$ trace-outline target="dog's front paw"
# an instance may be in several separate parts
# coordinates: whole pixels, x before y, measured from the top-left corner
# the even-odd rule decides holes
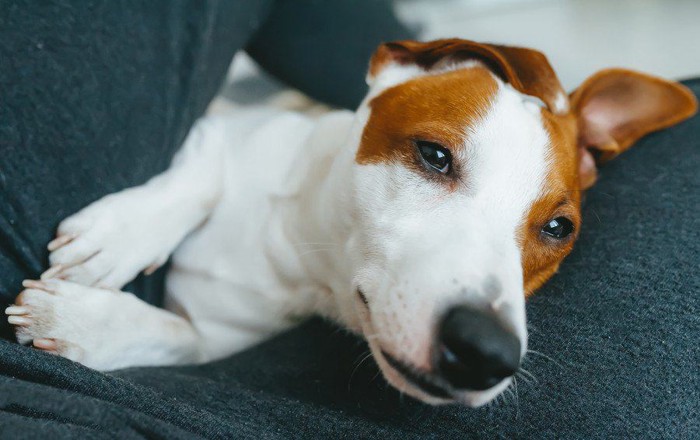
[[[18,341],[23,344],[32,344],[35,348],[79,362],[93,368],[104,369],[109,367],[110,355],[107,341],[102,340],[101,335],[113,310],[109,306],[112,302],[112,297],[116,295],[127,295],[125,293],[82,286],[69,282],[58,280],[37,281],[27,280],[23,282],[24,289],[17,298],[15,304],[6,309],[8,322],[14,326]]]
[[[149,192],[141,187],[105,197],[65,220],[59,226],[57,236],[48,246],[51,268],[42,275],[42,279],[57,278],[71,281],[88,286],[97,286],[118,289],[128,282],[145,269],[148,274],[164,263],[180,237],[174,239],[167,229],[175,220],[168,216]]]

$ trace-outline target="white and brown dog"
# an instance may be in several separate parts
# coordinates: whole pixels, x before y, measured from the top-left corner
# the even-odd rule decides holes
[[[572,248],[581,224],[580,193],[595,181],[595,154],[599,163],[617,156],[645,134],[680,122],[696,112],[695,96],[679,84],[627,70],[613,69],[596,73],[571,95],[566,95],[545,57],[537,51],[454,39],[424,43],[408,41],[381,45],[371,60],[368,78],[370,92],[356,112],[336,111],[317,118],[272,109],[240,110],[228,116],[207,117],[197,123],[169,170],[141,186],[104,197],[61,223],[57,238],[49,244],[51,268],[37,281],[24,281],[25,289],[6,311],[20,341],[102,370],[134,366],[204,362],[230,355],[292,325],[298,318],[317,313],[335,320],[365,338],[386,379],[397,388],[428,403],[460,402],[474,407],[486,403],[507,388],[526,351],[525,298],[551,277]],[[118,289],[145,269],[148,273],[173,256],[167,279],[166,310],[153,307]]]

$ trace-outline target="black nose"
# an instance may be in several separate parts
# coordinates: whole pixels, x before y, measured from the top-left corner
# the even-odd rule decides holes
[[[519,367],[521,344],[514,332],[505,327],[496,315],[464,306],[460,306],[449,309],[439,328],[439,340],[437,346],[437,368],[442,376],[456,389],[483,390],[493,387],[505,378],[513,375]]]

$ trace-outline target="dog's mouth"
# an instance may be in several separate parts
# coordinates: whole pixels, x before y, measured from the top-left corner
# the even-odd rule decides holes
[[[404,381],[406,385],[417,390],[420,394],[424,394],[427,399],[439,402],[454,401],[455,397],[449,385],[439,378],[429,373],[423,371],[411,365],[397,359],[370,341],[368,341],[378,361],[383,360],[387,367],[391,369],[393,374],[397,376]],[[365,313],[369,313],[369,302],[363,292],[358,286],[357,291],[357,297],[362,306],[361,310]],[[367,319],[363,321],[363,329],[366,334],[371,334],[375,332],[371,328],[370,321]],[[410,390],[405,390],[412,394]],[[389,378],[385,373],[385,377]]]
[[[439,399],[448,399],[452,400],[454,396],[448,385],[444,383],[441,379],[430,374],[421,371],[413,367],[398,360],[381,349],[381,354],[389,365],[408,382],[429,396]]]
[[[457,390],[444,381],[441,377],[422,371],[395,358],[383,350],[379,350],[381,357],[392,370],[392,374],[397,375],[404,381],[404,385],[397,388],[406,392],[421,400],[431,404],[461,403],[471,407],[479,407],[491,401],[505,390],[510,384],[510,380],[505,380],[488,390],[481,391]],[[410,388],[416,391],[412,392]]]
[[[458,389],[453,386],[444,378],[435,372],[424,370],[416,366],[396,358],[383,349],[375,338],[366,338],[371,350],[386,380],[400,391],[406,393],[419,400],[429,404],[436,405],[455,403],[460,403],[472,407],[478,407],[491,401],[510,385],[510,380],[506,380],[487,390],[474,390]],[[362,331],[365,335],[375,335],[376,333],[369,318],[369,303],[362,291],[358,289],[356,297],[360,312],[360,320]]]

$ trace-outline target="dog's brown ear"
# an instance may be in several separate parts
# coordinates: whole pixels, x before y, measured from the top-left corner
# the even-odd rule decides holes
[[[532,49],[480,43],[459,39],[445,39],[428,42],[406,41],[386,43],[380,46],[371,59],[368,77],[369,82],[391,63],[406,65],[412,64],[428,71],[445,63],[473,59],[481,61],[494,72],[520,92],[539,98],[554,113],[566,113],[568,109],[568,98],[546,57],[540,52]]]
[[[596,176],[596,162],[600,164],[613,158],[628,149],[638,140],[646,134],[671,126],[684,120],[693,115],[697,110],[697,100],[692,92],[680,84],[637,72],[623,69],[609,69],[596,73],[571,94],[572,110],[578,118],[580,158],[579,174],[582,189],[586,189],[594,183]]]

